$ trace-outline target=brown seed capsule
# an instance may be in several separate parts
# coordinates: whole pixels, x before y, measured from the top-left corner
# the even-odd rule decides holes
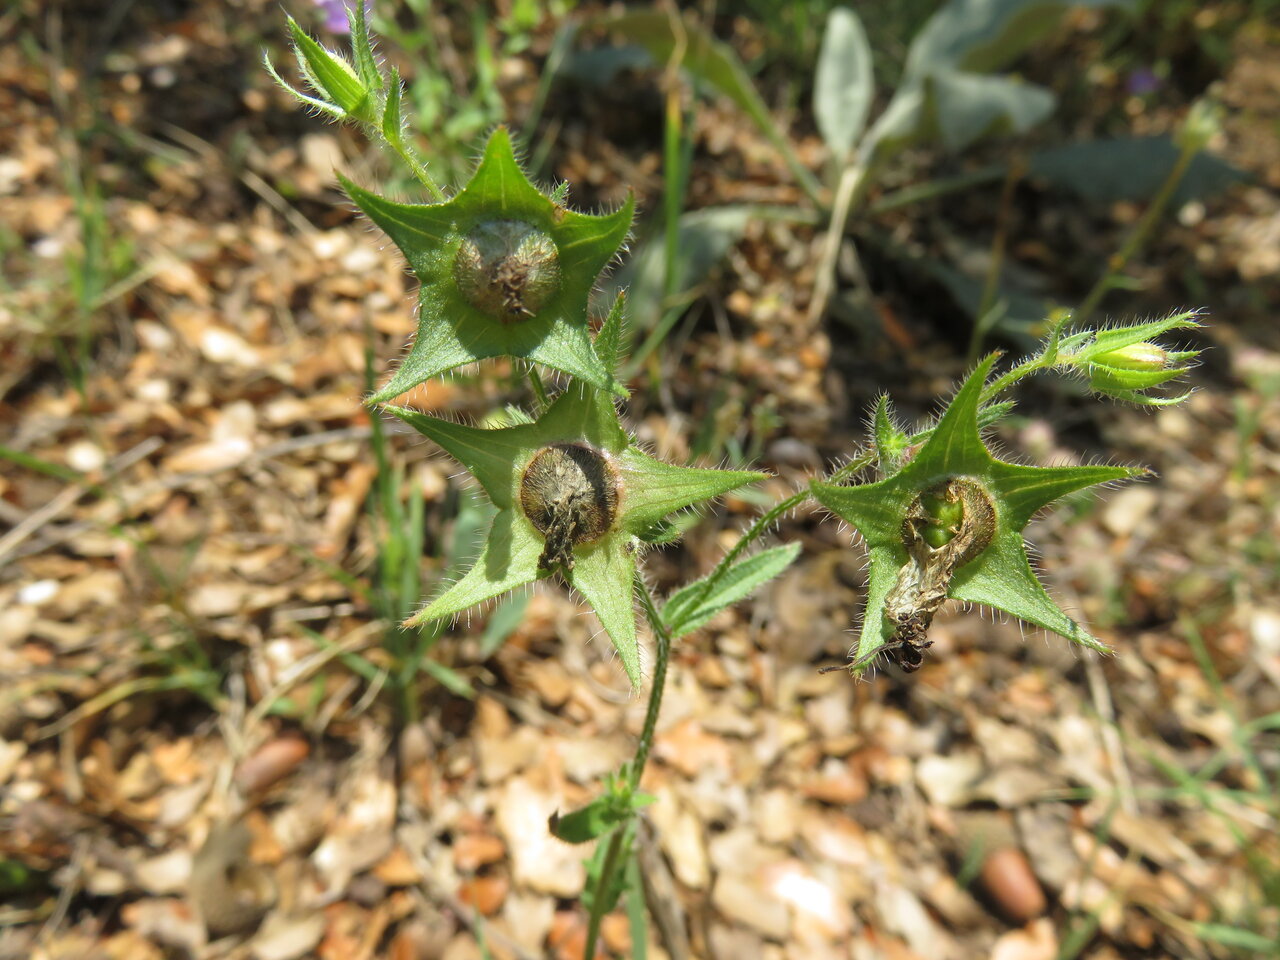
[[[524,472],[520,488],[521,507],[536,529],[545,536],[545,546],[539,561],[539,568],[550,570],[558,566],[566,572],[573,570],[573,547],[595,541],[609,531],[617,512],[619,479],[615,469],[604,454],[582,444],[562,443],[545,447],[535,455]]]
[[[512,220],[496,220],[479,223],[467,233],[459,246],[454,262],[454,277],[465,299],[482,312],[504,323],[512,323],[532,317],[552,299],[559,290],[561,279],[557,247],[551,237],[528,223]]]

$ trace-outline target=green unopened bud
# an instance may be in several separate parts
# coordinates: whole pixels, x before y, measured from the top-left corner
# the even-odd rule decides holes
[[[1167,369],[1170,353],[1155,343],[1144,341],[1096,355],[1091,360],[1096,365],[1121,370],[1150,371]]]
[[[1151,342],[1140,342],[1091,356],[1090,362],[1084,365],[1091,389],[1097,392],[1128,401],[1147,404],[1158,402],[1137,392],[1163,384],[1184,374],[1189,368],[1185,361],[1196,355],[1197,351],[1169,351]]]
[[[1064,338],[1058,345],[1057,366],[1074,370],[1084,375],[1094,391],[1119,399],[1145,405],[1166,405],[1184,400],[1187,394],[1171,398],[1150,397],[1139,392],[1161,385],[1186,373],[1200,353],[1195,350],[1177,351],[1163,346],[1151,339],[1173,330],[1198,326],[1195,312],[1181,312],[1163,319],[1107,329],[1081,331]]]
[[[1180,150],[1192,152],[1202,151],[1221,130],[1222,110],[1220,106],[1209,100],[1203,98],[1194,102],[1189,110],[1186,118],[1174,137]]]
[[[378,98],[370,86],[378,83],[376,74],[362,78],[360,71],[341,56],[327,49],[306,33],[293,19],[289,18],[288,23],[300,70],[309,84],[323,99],[321,107],[331,114],[368,123],[376,123],[381,119]],[[297,94],[277,77],[278,82]],[[313,98],[302,98],[314,104]]]

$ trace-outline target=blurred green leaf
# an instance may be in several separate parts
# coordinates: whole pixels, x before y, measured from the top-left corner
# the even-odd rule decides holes
[[[1192,928],[1201,939],[1237,949],[1257,951],[1258,956],[1275,956],[1280,945],[1277,941],[1254,932],[1223,924],[1209,923],[1193,923]]]
[[[475,698],[475,693],[469,681],[451,668],[425,655],[419,665],[420,669],[456,695],[468,699]]]
[[[959,151],[986,135],[1023,132],[1053,110],[1053,95],[1047,90],[1007,77],[982,77],[1005,67],[1055,28],[1063,12],[1072,7],[1132,7],[1135,0],[950,0],[930,19],[911,42],[903,79],[888,107],[867,134],[863,150],[879,162],[911,143],[937,139],[947,151]]]
[[[480,643],[480,657],[486,658],[493,654],[518,627],[523,620],[529,601],[529,594],[516,594],[500,602],[490,615]]]
[[[1179,149],[1168,136],[1156,136],[1080,142],[1033,153],[1029,159],[1029,173],[1066,188],[1084,198],[1102,203],[1148,200],[1153,196],[1170,173],[1179,156]],[[1234,184],[1248,179],[1248,175],[1212,154],[1201,152],[1194,158],[1170,200],[1175,207],[1222,192]]]
[[[612,828],[630,819],[635,811],[656,802],[656,797],[642,793],[634,793],[624,788],[610,790],[583,807],[562,816],[552,814],[550,829],[553,835],[568,843],[584,843],[596,839]]]
[[[796,207],[734,205],[708,208],[684,214],[679,222],[677,243],[680,253],[677,263],[678,274],[672,288],[676,302],[688,298],[701,285],[741,238],[749,223],[761,220],[780,220],[790,222],[813,222],[812,213]],[[629,313],[636,327],[648,329],[654,326],[670,304],[664,301],[665,279],[664,239],[659,236],[646,242],[613,281],[619,288],[626,287]]]
[[[951,0],[940,8],[913,39],[907,56],[906,73],[907,77],[923,77],[943,66],[978,73],[989,73],[1006,67],[1017,57],[1056,28],[1062,15],[1070,8],[1135,8],[1136,0]]]
[[[872,54],[863,25],[853,9],[841,7],[832,10],[828,18],[815,72],[814,111],[818,128],[828,146],[839,160],[848,155],[864,128],[874,92]]]
[[[930,74],[927,83],[936,115],[938,135],[942,145],[948,152],[957,153],[986,136],[1023,133],[1051,114],[1056,102],[1054,95],[1042,87],[1013,78],[947,71]]]

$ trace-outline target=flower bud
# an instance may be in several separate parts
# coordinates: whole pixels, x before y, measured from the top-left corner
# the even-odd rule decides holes
[[[287,19],[300,70],[309,84],[324,99],[320,101],[304,96],[299,97],[337,117],[353,119],[375,125],[380,119],[378,98],[370,84],[382,82],[371,75],[362,77],[361,72],[342,56],[325,48],[305,32],[291,17]],[[299,94],[276,76],[276,80],[296,95]]]
[[[1096,365],[1122,370],[1149,371],[1166,369],[1170,353],[1156,343],[1143,341],[1097,355],[1092,358],[1092,362]]]
[[[1175,329],[1198,326],[1195,312],[1181,312],[1159,320],[1100,330],[1086,330],[1072,335],[1063,341],[1056,365],[1066,369],[1072,369],[1085,376],[1094,391],[1119,399],[1144,405],[1166,405],[1178,402],[1187,396],[1160,398],[1139,392],[1165,383],[1186,373],[1200,352],[1196,350],[1171,350],[1151,339]]]
[[[1221,130],[1222,112],[1221,107],[1209,100],[1202,98],[1193,103],[1182,125],[1174,136],[1177,144],[1182,151],[1195,152],[1204,149]]]

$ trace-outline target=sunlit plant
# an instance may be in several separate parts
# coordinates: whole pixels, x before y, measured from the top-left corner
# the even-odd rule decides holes
[[[908,673],[923,667],[933,615],[950,598],[1000,610],[1097,651],[1110,649],[1055,605],[1029,564],[1023,530],[1038,511],[1073,491],[1141,476],[1142,468],[1105,465],[1033,467],[1002,460],[990,452],[982,433],[1012,409],[1008,391],[1027,377],[1050,371],[1080,376],[1097,393],[1141,405],[1181,401],[1150,392],[1185,373],[1197,353],[1163,346],[1157,338],[1198,322],[1191,311],[1144,323],[1073,330],[1067,315],[1049,322],[1049,335],[1034,353],[997,376],[995,353],[979,362],[933,424],[914,432],[896,424],[887,398],[880,399],[867,445],[840,468],[766,510],[707,574],[658,602],[642,574],[645,548],[674,540],[682,528],[673,516],[766,476],[752,471],[709,469],[666,463],[641,450],[619,417],[625,298],[620,295],[597,330],[589,314],[589,294],[629,234],[633,201],[610,213],[590,216],[567,208],[564,189],[545,194],[524,176],[505,128],[493,132],[471,180],[451,197],[433,180],[404,134],[400,79],[374,59],[363,5],[351,12],[349,56],[328,50],[288,21],[307,91],[286,88],[323,115],[358,125],[389,148],[423,187],[423,203],[398,203],[343,178],[342,184],[355,204],[395,242],[419,280],[418,334],[406,358],[368,401],[430,439],[465,468],[496,508],[480,556],[462,577],[433,596],[403,626],[456,617],[507,592],[545,578],[562,578],[594,609],[633,686],[643,682],[637,619],[641,617],[656,638],[645,723],[633,759],[607,781],[603,795],[584,808],[554,819],[549,829],[571,843],[608,838],[596,851],[584,900],[591,914],[586,956],[592,956],[601,918],[618,902],[631,861],[636,811],[652,799],[638,792],[657,722],[672,644],[786,569],[800,551],[795,543],[750,552],[783,515],[812,499],[862,535],[871,561],[860,637],[845,667],[858,676],[884,654]],[[507,409],[500,425],[474,426],[436,417],[391,402],[429,379],[499,356],[520,361],[538,403],[533,413]],[[538,369],[555,373],[561,389],[551,396]]]

